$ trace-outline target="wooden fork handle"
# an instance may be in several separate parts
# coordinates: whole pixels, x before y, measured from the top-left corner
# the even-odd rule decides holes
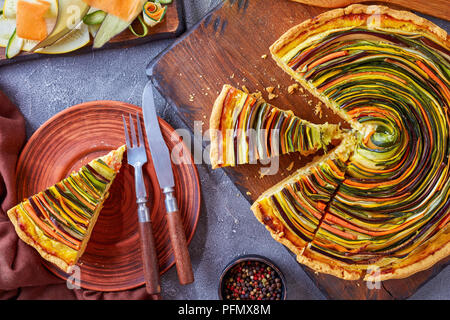
[[[139,230],[141,242],[141,248],[143,265],[144,275],[146,285],[146,289],[149,294],[159,294],[161,291],[160,285],[159,270],[156,247],[152,228],[152,224],[150,219],[139,219]],[[148,213],[148,209],[145,204],[140,204],[138,210],[144,210]],[[140,211],[139,218],[143,215],[145,216],[145,212],[141,213]]]

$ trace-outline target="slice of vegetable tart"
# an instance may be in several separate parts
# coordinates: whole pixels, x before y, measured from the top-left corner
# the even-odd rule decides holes
[[[115,178],[121,167],[125,146],[122,146],[102,157],[93,160],[66,178],[45,190],[30,197],[11,209],[7,213],[14,226],[19,237],[25,242],[36,249],[43,258],[53,263],[66,272],[70,272],[70,268],[75,265],[84,252],[97,219],[105,201],[109,194],[109,190]]]
[[[229,85],[224,85],[222,90],[214,104],[210,119],[210,129],[211,145],[210,152],[211,166],[215,168],[249,163],[254,164],[259,160],[264,160],[287,153],[298,152],[302,155],[307,155],[315,153],[321,149],[326,149],[334,139],[341,139],[342,133],[338,125],[328,123],[319,125],[311,123],[294,115],[292,111],[279,109],[259,98],[255,95],[244,92]]]

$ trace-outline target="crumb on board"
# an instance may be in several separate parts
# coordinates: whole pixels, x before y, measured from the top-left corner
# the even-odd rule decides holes
[[[250,193],[252,192],[248,191],[247,190],[246,195],[250,195],[249,196],[252,194]]]
[[[268,95],[269,100],[272,100],[278,97],[278,95],[271,93],[269,93],[269,97]]]
[[[263,171],[265,170],[260,169],[259,172],[259,178],[261,179],[267,174]]]
[[[271,92],[268,96],[268,99],[271,100],[275,99],[277,96],[278,98],[278,96],[272,93]]]
[[[287,87],[289,88],[287,89],[289,94],[293,94],[299,87],[298,83],[295,83],[293,84]]]
[[[270,87],[266,87],[265,89],[269,94],[272,93],[273,93],[274,89],[276,88],[272,86],[268,86]]]
[[[256,91],[250,94],[256,99],[260,99],[262,97],[262,93],[260,91]]]
[[[234,72],[231,76],[230,74],[230,79],[233,79],[235,75],[234,76]]]
[[[261,57],[262,59],[266,59],[267,58],[267,54],[263,54]]]
[[[194,96],[191,94],[190,93],[189,100],[190,102],[194,101]]]
[[[271,100],[278,97],[279,96],[274,93],[275,87],[271,86],[267,87],[265,89],[268,93],[268,99]]]
[[[318,118],[322,118],[323,113],[322,109],[321,105],[322,107],[322,102],[318,102],[314,109],[314,113],[320,117]]]

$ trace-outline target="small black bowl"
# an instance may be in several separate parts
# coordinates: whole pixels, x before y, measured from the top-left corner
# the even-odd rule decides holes
[[[225,283],[228,278],[230,271],[236,266],[243,262],[257,262],[262,263],[272,268],[281,280],[281,296],[280,300],[286,300],[287,293],[286,282],[285,278],[283,274],[277,266],[269,259],[259,255],[250,254],[248,255],[243,255],[236,258],[231,261],[224,269],[220,277],[219,282],[218,295],[220,300],[227,300],[224,296],[225,287]]]

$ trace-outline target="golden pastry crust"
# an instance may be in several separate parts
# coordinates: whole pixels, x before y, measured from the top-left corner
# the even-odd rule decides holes
[[[216,100],[215,100],[210,117],[210,135],[211,139],[210,148],[210,157],[211,165],[213,169],[220,167],[221,163],[219,160],[221,153],[219,149],[221,146],[222,137],[219,135],[220,129],[220,124],[222,113],[224,101],[229,91],[232,87],[226,84],[223,87],[221,92]]]
[[[324,256],[316,253],[307,248],[302,256],[297,256],[297,260],[298,262],[307,266],[312,269],[316,272],[332,275],[339,278],[346,280],[359,280],[363,275],[363,270],[359,270],[357,268],[336,260],[330,261],[324,259]]]
[[[62,270],[67,272],[70,267],[71,263],[70,261],[66,261],[60,257],[55,254],[51,254],[48,252],[37,242],[30,236],[26,229],[26,224],[19,222],[18,212],[16,210],[17,207],[14,207],[7,211],[7,214],[12,223],[19,238],[29,245],[36,249],[41,256],[48,261],[49,261],[57,266]],[[76,256],[76,251],[66,246],[65,247],[69,250],[73,250]],[[22,230],[23,227],[26,230]]]
[[[450,43],[447,32],[429,21],[410,12],[394,10],[384,6],[367,6],[358,4],[343,8],[328,11],[312,19],[307,20],[289,30],[278,39],[270,48],[272,56],[279,66],[314,95],[353,126],[353,128],[363,130],[359,123],[351,119],[336,106],[290,68],[280,61],[278,55],[285,47],[293,41],[300,43],[310,37],[327,31],[358,26],[368,26],[379,30],[412,33],[418,33],[427,37],[442,45],[446,49],[450,48]],[[380,273],[377,279],[381,281],[391,279],[405,278],[415,273],[429,268],[439,261],[450,255],[450,229],[448,225],[436,235],[410,253],[407,258],[396,261],[391,258],[387,257],[379,261]],[[355,280],[363,278],[369,282],[373,277],[365,272],[369,265],[350,265],[315,252],[307,247],[297,258],[299,262],[308,266],[316,271],[333,275],[342,279]],[[258,206],[254,204],[252,208],[257,217],[262,215],[258,210]],[[371,23],[376,20],[377,26]],[[287,247],[291,249],[292,246],[288,243]],[[287,243],[284,238],[282,244]],[[353,19],[344,19],[351,16]],[[372,20],[368,17],[377,18]],[[273,231],[269,229],[274,237]]]
[[[375,278],[370,274],[366,274],[364,280],[369,281],[377,280],[382,281],[392,279],[398,279],[405,278],[415,273],[431,268],[435,263],[444,259],[450,255],[450,228],[448,226],[417,248],[406,258],[401,260],[394,268],[390,268],[383,270],[383,267],[380,271],[380,274],[375,276]]]
[[[255,202],[251,208],[255,216],[266,228],[274,239],[285,246],[293,252],[297,257],[301,257],[308,243],[295,235],[287,228],[283,224],[281,220],[277,218],[270,206],[263,206],[260,202]]]
[[[379,23],[379,27],[371,26],[376,29],[389,31],[390,29],[407,31],[419,33],[427,36],[432,39],[436,40],[448,49],[450,43],[446,31],[426,19],[407,11],[394,10],[388,7],[375,5],[370,6],[358,4],[354,4],[347,7],[327,11],[314,18],[305,21],[298,25],[291,28],[270,46],[270,51],[273,55],[280,51],[286,45],[296,38],[300,42],[314,34],[318,33],[322,31],[330,30],[330,21],[333,21],[334,29],[367,25],[368,20],[373,22]],[[358,20],[352,19],[351,24],[347,20],[339,18],[352,15],[364,15]],[[381,20],[374,18],[370,20],[369,17],[376,17],[378,14],[382,16]]]

